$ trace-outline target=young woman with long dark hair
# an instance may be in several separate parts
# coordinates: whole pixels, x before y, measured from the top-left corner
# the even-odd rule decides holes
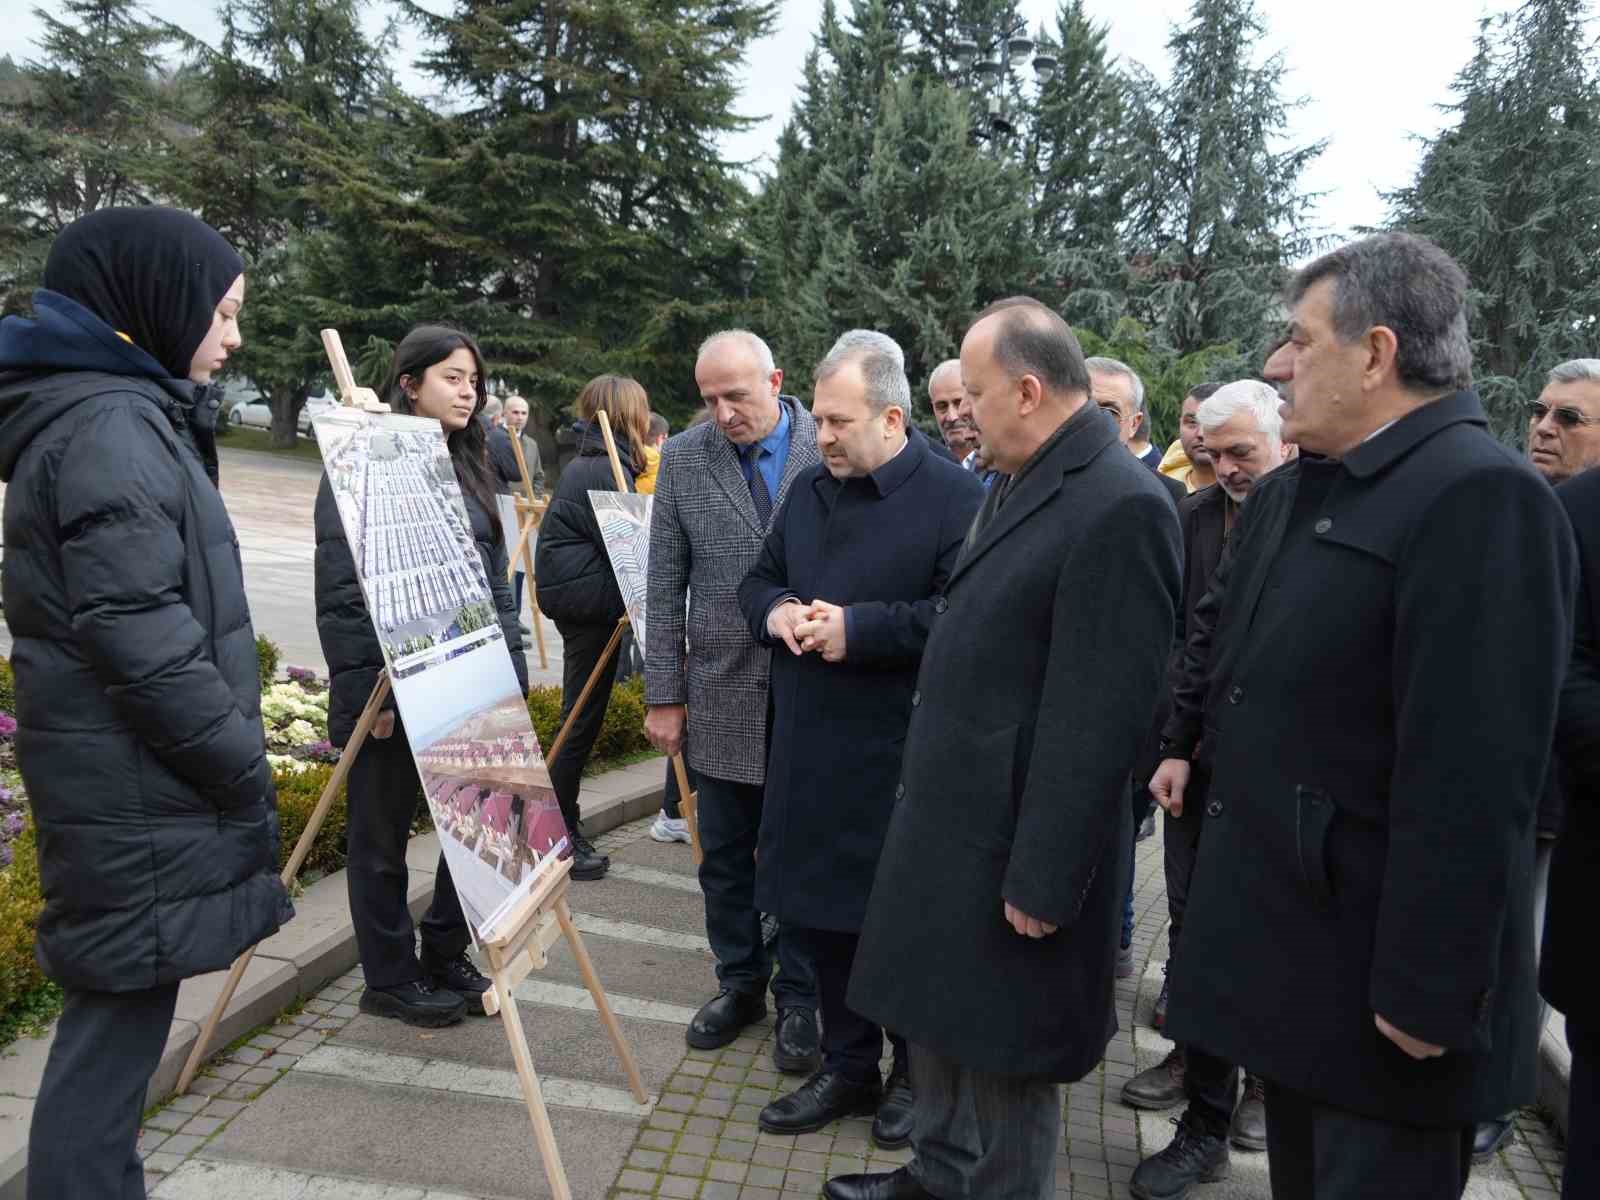
[[[391,693],[372,732],[353,763],[348,780],[348,885],[354,926],[367,986],[359,1002],[362,1011],[427,1027],[455,1023],[469,1010],[480,1013],[489,982],[466,955],[470,934],[443,853],[437,862],[433,903],[421,922],[422,950],[419,962],[407,899],[408,874],[405,852],[421,783]],[[467,333],[441,324],[414,328],[397,346],[381,397],[398,413],[437,419],[442,425],[478,551],[523,693],[527,691],[527,670],[507,573],[507,558],[486,451],[486,430],[477,418],[487,398],[486,372],[479,348]],[[347,742],[385,662],[365,604],[331,486],[325,477],[316,500],[315,586],[319,637],[330,672],[329,734],[335,746]]]
[[[588,492],[618,490],[596,414],[606,412],[630,490],[644,463],[643,448],[648,438],[649,410],[645,389],[632,378],[604,374],[587,383],[576,402],[578,455],[563,471],[539,532],[534,562],[541,610],[553,620],[563,640],[563,724],[568,719],[588,678],[595,669],[625,608]],[[602,726],[617,671],[614,653],[556,759],[549,763],[550,776],[574,847],[573,879],[590,880],[605,876],[610,859],[598,853],[580,830],[578,797],[581,775]]]

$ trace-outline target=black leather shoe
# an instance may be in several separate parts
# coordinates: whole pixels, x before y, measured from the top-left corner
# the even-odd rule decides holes
[[[818,1070],[821,1061],[818,1030],[814,1012],[804,1008],[790,1007],[779,1010],[774,1037],[772,1058],[776,1068],[784,1074],[803,1074]]]
[[[1168,981],[1164,978],[1162,987],[1159,993],[1152,1011],[1151,1024],[1152,1028],[1158,1031],[1163,1031],[1167,1016],[1170,994]]]
[[[492,982],[475,965],[468,954],[464,952],[452,960],[442,965],[432,964],[425,955],[423,965],[435,989],[457,993],[465,1002],[468,1013],[480,1016],[485,1015],[483,996],[492,988]]]
[[[1475,1128],[1472,1154],[1474,1164],[1483,1165],[1494,1157],[1509,1138],[1514,1128],[1514,1112],[1498,1118],[1479,1123]]]
[[[793,1135],[815,1132],[841,1118],[873,1114],[882,1096],[881,1086],[875,1077],[870,1083],[855,1083],[834,1072],[820,1070],[792,1093],[768,1104],[759,1114],[758,1123],[763,1130],[774,1134]]]
[[[898,1149],[910,1143],[914,1122],[914,1098],[909,1077],[904,1072],[894,1072],[889,1077],[871,1129],[872,1141],[881,1149]]]
[[[361,1012],[377,1016],[398,1019],[407,1024],[427,1028],[435,1028],[454,1024],[462,1020],[466,1009],[466,1001],[455,992],[436,988],[428,980],[419,980],[392,988],[365,988],[358,1005]]]
[[[686,1032],[686,1042],[691,1048],[707,1050],[719,1048],[733,1042],[744,1028],[764,1018],[767,1010],[762,994],[732,991],[724,989],[702,1007],[691,1022]]]
[[[1130,1182],[1130,1194],[1138,1200],[1182,1200],[1196,1183],[1221,1181],[1230,1175],[1230,1155],[1226,1138],[1196,1134],[1180,1121],[1173,1139],[1165,1149],[1140,1163]]]
[[[1167,1057],[1159,1064],[1137,1075],[1124,1084],[1122,1091],[1122,1102],[1132,1107],[1150,1111],[1159,1111],[1172,1108],[1185,1101],[1186,1060],[1181,1047],[1174,1047]]]
[[[1267,1150],[1267,1131],[1264,1104],[1264,1088],[1261,1078],[1245,1073],[1242,1096],[1232,1116],[1229,1133],[1229,1143],[1237,1149],[1253,1152],[1261,1152]]]
[[[583,881],[591,881],[603,878],[608,873],[610,862],[609,857],[598,852],[589,840],[580,832],[572,832],[570,838],[572,845],[572,858],[573,864],[570,874],[573,879]]]
[[[827,1181],[823,1191],[824,1200],[939,1200],[921,1186],[907,1168],[903,1167],[891,1173],[855,1174],[835,1177]]]

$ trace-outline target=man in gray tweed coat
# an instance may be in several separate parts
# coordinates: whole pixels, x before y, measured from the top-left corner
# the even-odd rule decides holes
[[[707,936],[717,960],[718,994],[701,1008],[686,1032],[687,1043],[697,1049],[721,1048],[766,1014],[765,991],[773,972],[753,894],[767,755],[769,649],[756,645],[738,606],[737,589],[756,559],[793,480],[820,462],[813,419],[795,398],[781,394],[782,377],[765,342],[749,331],[716,333],[699,348],[695,379],[712,419],[669,440],[663,448],[651,528],[646,659],[646,731],[654,746],[666,753],[684,751],[699,780],[699,832],[704,856],[699,875],[705,901]],[[780,932],[777,946],[778,974],[771,984],[778,1015],[773,1058],[779,1071],[809,1073],[819,1061],[814,974]]]

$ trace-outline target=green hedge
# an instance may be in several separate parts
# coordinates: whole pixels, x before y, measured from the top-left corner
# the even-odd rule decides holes
[[[261,688],[265,689],[271,685],[275,679],[281,659],[281,648],[264,636],[257,636],[256,643]]]
[[[8,659],[0,658],[0,710],[14,715],[16,711],[15,700],[14,675]]]
[[[14,856],[12,866],[0,870],[0,1046],[7,1044],[21,1032],[54,1016],[53,987],[46,981],[35,960],[33,950],[35,926],[42,907],[34,833],[30,820],[23,833],[11,843]]]

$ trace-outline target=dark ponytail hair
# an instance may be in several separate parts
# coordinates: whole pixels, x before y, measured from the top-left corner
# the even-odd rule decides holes
[[[475,360],[477,376],[476,388],[477,398],[472,417],[464,428],[447,434],[447,443],[456,475],[463,492],[471,495],[487,513],[495,542],[504,538],[497,510],[495,489],[491,480],[487,450],[487,434],[479,418],[487,399],[487,372],[481,352],[473,338],[462,330],[440,324],[423,324],[412,329],[397,345],[380,397],[397,413],[414,415],[414,406],[401,381],[407,378],[418,385],[427,369],[441,362],[460,349],[467,349]]]

